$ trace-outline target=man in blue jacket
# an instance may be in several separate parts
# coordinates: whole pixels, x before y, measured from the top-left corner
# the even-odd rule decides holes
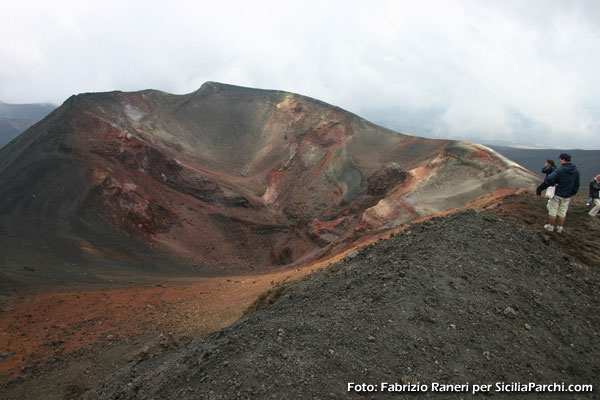
[[[570,198],[578,192],[580,184],[580,179],[579,172],[576,166],[571,163],[571,155],[562,152],[559,156],[559,161],[561,165],[559,169],[548,176],[548,182],[550,186],[556,186],[554,197],[548,201],[547,207],[549,214],[549,223],[543,226],[547,231],[551,232],[556,229],[556,233],[562,233]],[[558,216],[558,225],[554,227]]]

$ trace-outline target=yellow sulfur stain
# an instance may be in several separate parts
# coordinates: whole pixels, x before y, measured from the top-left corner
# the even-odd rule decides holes
[[[286,94],[284,100],[280,102],[275,106],[279,109],[283,107],[287,107],[291,103],[292,99],[293,96],[290,94]]]

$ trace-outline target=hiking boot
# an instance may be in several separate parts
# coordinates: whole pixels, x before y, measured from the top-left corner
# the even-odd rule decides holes
[[[562,226],[558,226],[556,229],[557,234],[558,233],[562,233],[563,232],[563,228]]]
[[[554,231],[554,227],[549,224],[545,224],[544,227],[545,230],[549,232],[550,232]]]

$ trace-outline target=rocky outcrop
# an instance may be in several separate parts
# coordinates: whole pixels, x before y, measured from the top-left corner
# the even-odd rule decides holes
[[[387,193],[392,189],[403,183],[407,177],[407,172],[401,168],[395,163],[390,163],[385,165],[370,176],[367,180],[368,185],[367,194],[372,195],[383,195]]]

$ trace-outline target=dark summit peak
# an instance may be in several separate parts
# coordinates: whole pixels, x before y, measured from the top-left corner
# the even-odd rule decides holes
[[[197,91],[190,93],[195,97],[200,96],[221,95],[234,97],[240,99],[246,99],[246,100],[254,98],[258,99],[277,98],[284,96],[297,96],[297,95],[290,93],[277,90],[263,89],[226,84],[212,81],[207,81]]]

